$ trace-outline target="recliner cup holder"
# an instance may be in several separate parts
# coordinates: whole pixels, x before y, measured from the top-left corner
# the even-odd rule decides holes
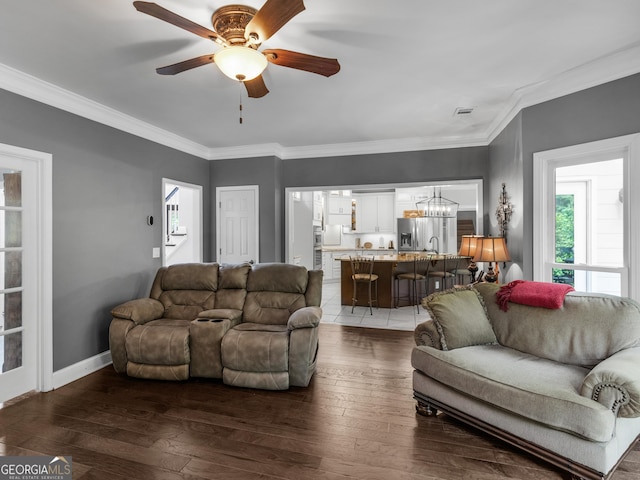
[[[200,318],[196,320],[199,322],[207,322],[218,323],[224,321],[224,319],[212,319]]]

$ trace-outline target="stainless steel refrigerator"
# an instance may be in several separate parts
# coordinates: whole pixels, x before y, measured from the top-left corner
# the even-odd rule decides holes
[[[456,218],[447,218],[420,217],[416,218],[397,218],[397,247],[399,252],[416,251],[427,251],[441,253],[450,253],[456,251]]]

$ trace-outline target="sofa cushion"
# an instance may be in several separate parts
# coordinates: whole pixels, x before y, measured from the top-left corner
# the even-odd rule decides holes
[[[192,320],[197,317],[199,313],[205,310],[213,309],[215,305],[215,292],[204,290],[170,290],[162,292],[159,298],[160,302],[164,305],[165,309],[164,317],[188,320]]]
[[[507,312],[501,310],[496,300],[496,294],[500,286],[488,284],[479,284],[475,287],[483,297],[495,334],[500,344],[544,358],[570,364],[592,367],[620,350],[640,345],[640,305],[633,300],[613,296],[572,292],[566,296],[562,308],[554,310],[511,303]]]
[[[190,322],[177,320],[169,320],[165,322],[157,320],[147,324],[138,326],[130,330],[125,340],[127,355],[129,361],[140,364],[161,365],[176,365],[189,364],[190,360],[189,343],[189,328]]]
[[[218,271],[219,267],[217,263],[187,263],[183,264],[178,264],[168,267],[162,278],[162,290],[206,290],[215,291],[218,287]]]
[[[223,366],[237,371],[258,372],[288,372],[289,332],[286,325],[265,325],[249,323],[241,323],[227,332],[223,338],[221,349]]]
[[[473,346],[449,351],[443,351],[424,346],[415,347],[412,353],[412,363],[413,367],[445,385],[480,400],[561,431],[565,431],[593,441],[608,442],[613,436],[616,416],[605,406],[580,394],[581,383],[589,370],[578,366],[567,365],[520,352],[500,345]]]
[[[249,322],[263,324],[269,324],[286,325],[291,314],[301,308],[306,306],[305,296],[303,294],[279,292],[257,291],[259,292],[248,292],[243,309],[243,322]]]
[[[423,300],[423,304],[436,324],[443,350],[453,349],[473,345],[494,343],[497,341],[494,334],[481,298],[473,288],[457,288],[442,292],[434,293]]]
[[[246,289],[220,289],[216,292],[215,299],[215,309],[225,309],[242,310],[246,297]]]
[[[296,265],[280,263],[266,263],[254,265],[248,279],[247,288],[249,292],[261,291],[278,292],[284,292],[304,294],[306,292],[308,281],[308,272],[305,267]]]
[[[224,264],[220,266],[218,275],[218,289],[246,289],[249,272],[251,271],[251,264]]]

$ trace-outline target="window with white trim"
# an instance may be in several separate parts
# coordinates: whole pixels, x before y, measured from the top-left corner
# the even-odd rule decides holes
[[[640,216],[631,216],[632,211],[638,212],[638,197],[629,186],[640,181],[638,149],[640,134],[622,137],[534,154],[534,280],[572,284],[577,291],[603,293],[640,298],[638,277]]]

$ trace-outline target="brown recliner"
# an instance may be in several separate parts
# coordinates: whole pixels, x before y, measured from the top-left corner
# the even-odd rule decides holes
[[[308,271],[304,267],[278,263],[251,265],[222,265],[212,264],[182,264],[158,269],[149,298],[132,300],[113,309],[109,334],[112,360],[115,370],[134,377],[165,380],[185,380],[191,377],[221,378],[229,385],[268,389],[285,389],[291,386],[307,386],[315,370],[318,345],[318,328],[321,316],[322,271]]]
[[[260,264],[253,266],[247,281],[247,296],[244,303],[242,322],[229,329],[223,337],[221,348],[224,384],[261,389],[282,390],[294,386],[307,386],[316,368],[318,345],[318,328],[321,317],[322,271],[308,271],[303,267],[287,264]]]
[[[152,286],[149,298],[132,300],[112,309],[113,318],[109,331],[111,355],[115,370],[135,377],[168,380],[185,380],[192,376],[222,378],[222,367],[220,353],[220,340],[229,329],[240,322],[245,299],[248,274],[251,268],[249,264],[222,266],[211,264],[182,264],[159,268]]]

